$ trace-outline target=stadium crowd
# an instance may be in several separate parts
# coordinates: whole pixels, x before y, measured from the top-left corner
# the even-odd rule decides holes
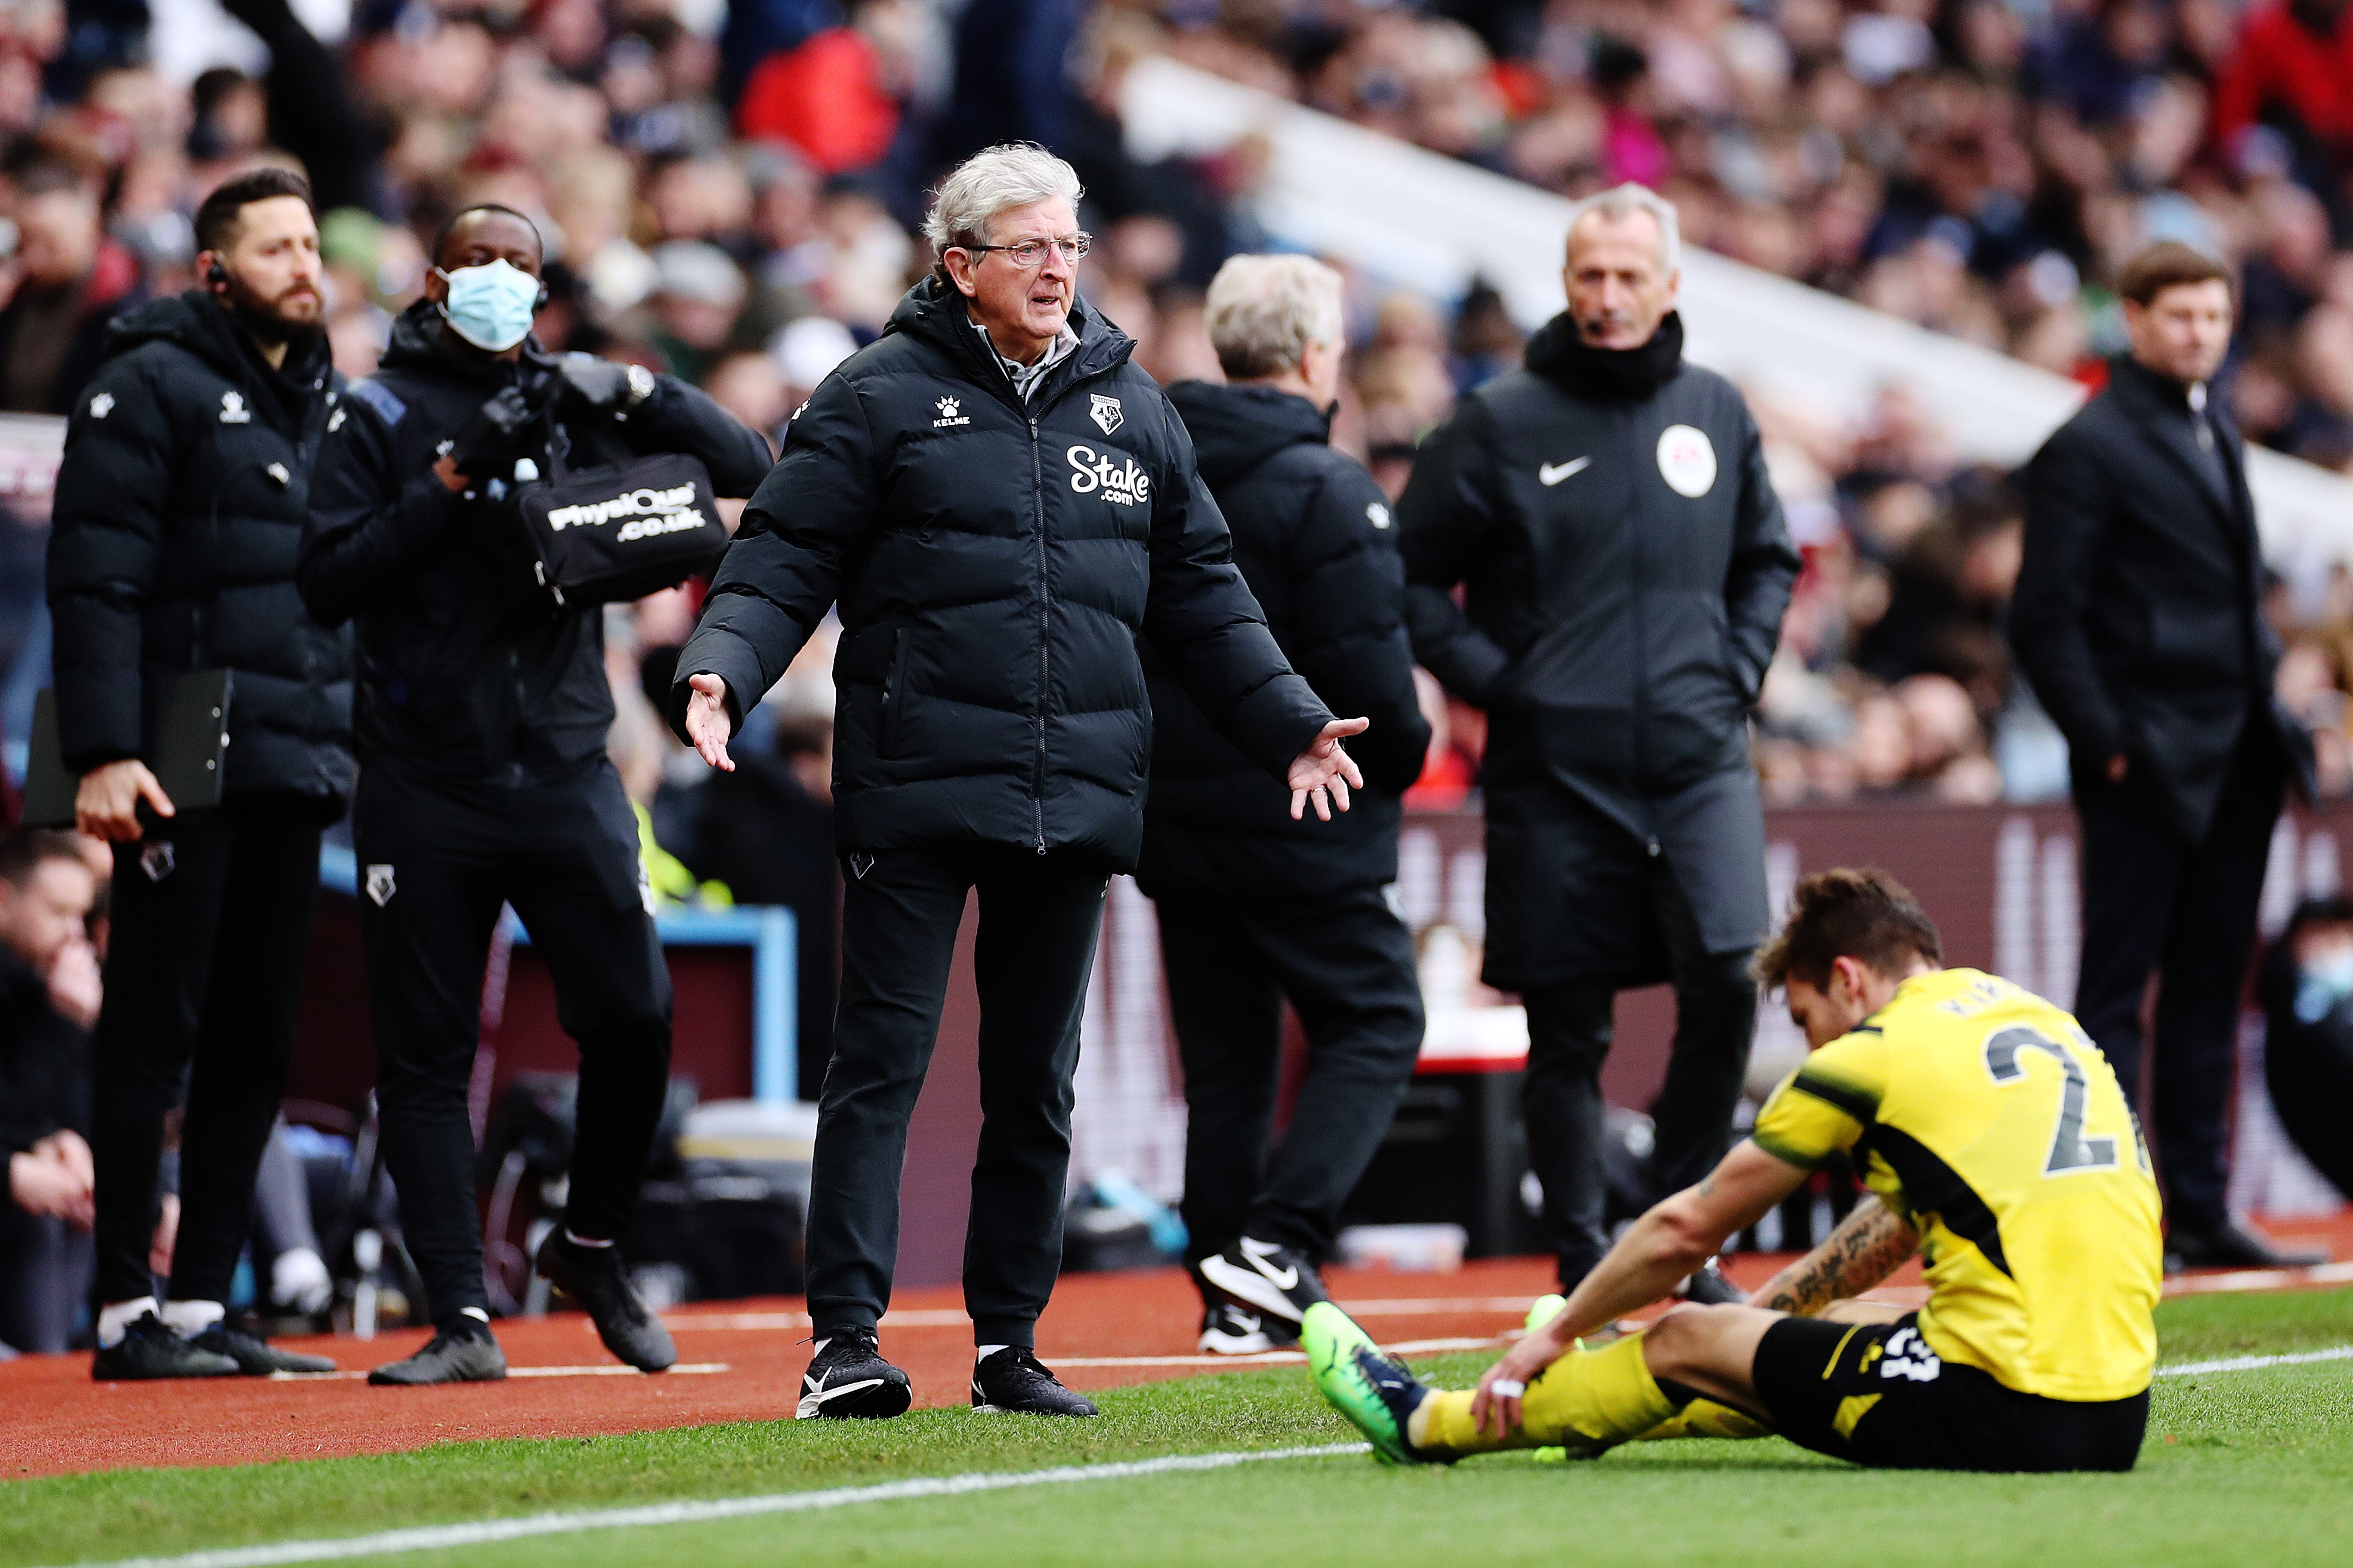
[[[364,5],[330,50],[279,0],[235,0],[229,11],[271,45],[266,69],[214,67],[184,86],[142,58],[187,58],[190,45],[69,19],[58,0],[18,0],[0,14],[1,195],[15,236],[0,321],[0,404],[58,412],[90,372],[108,317],[189,282],[193,197],[238,166],[294,157],[320,184],[338,368],[364,374],[425,274],[420,236],[465,202],[500,200],[544,218],[553,257],[542,338],[680,374],[771,438],[831,366],[874,333],[926,258],[913,231],[929,178],[971,147],[1031,135],[1070,154],[1089,186],[1089,297],[1140,342],[1139,362],[1163,382],[1219,375],[1201,326],[1202,289],[1223,256],[1253,244],[1253,149],[1145,165],[1123,151],[1117,120],[1123,71],[1155,49],[1573,195],[1631,177],[1668,193],[1694,241],[2066,373],[2094,375],[2119,330],[2105,284],[2120,254],[2151,237],[2183,236],[2236,258],[2246,308],[2230,391],[2249,434],[2326,463],[2353,463],[2353,400],[2337,348],[2353,328],[2343,103],[2352,99],[2352,45],[2297,52],[2294,27],[2353,37],[2341,6],[2102,4],[1567,1],[1433,6],[1102,4],[1079,14],[1024,3],[788,0],[717,10],[656,0]],[[2020,509],[2004,476],[1957,464],[1927,411],[1893,389],[1854,426],[1759,400],[1775,475],[1809,563],[1760,712],[1757,755],[1769,799],[1783,803],[1908,794],[1959,802],[2058,795],[2064,753],[2010,669],[2001,623],[2019,554]],[[1351,381],[1335,437],[1399,491],[1417,441],[1467,388],[1517,363],[1522,337],[1490,290],[1433,301],[1350,277]],[[693,605],[672,595],[613,616],[617,752],[687,897],[709,876],[689,769],[638,692],[661,689]],[[2284,586],[2273,601],[2292,646],[2283,694],[2322,731],[2325,783],[2343,786],[2353,584]],[[769,703],[795,755],[821,761],[829,648],[815,644]],[[1446,717],[1419,798],[1443,805],[1475,787],[1481,719],[1459,705]],[[0,608],[0,660],[36,647],[33,574],[16,574]],[[12,528],[9,562],[37,560],[32,531]],[[19,671],[9,712],[19,721],[39,672]]]

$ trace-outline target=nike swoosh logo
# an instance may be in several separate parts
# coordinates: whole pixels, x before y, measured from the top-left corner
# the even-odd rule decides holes
[[[828,1389],[824,1387],[824,1380],[805,1380],[807,1391],[799,1404],[803,1413],[813,1410],[834,1399],[881,1384],[884,1380],[879,1377],[840,1385]]]
[[[1298,1272],[1295,1266],[1285,1269],[1279,1273],[1267,1266],[1263,1259],[1253,1257],[1250,1260],[1258,1272],[1280,1289],[1287,1291],[1295,1289],[1298,1284]]]
[[[1564,464],[1555,465],[1550,464],[1541,465],[1537,472],[1540,482],[1546,487],[1554,487],[1584,469],[1592,459],[1588,455]]]

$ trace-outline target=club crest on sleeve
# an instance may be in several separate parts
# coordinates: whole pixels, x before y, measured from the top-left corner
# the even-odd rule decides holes
[[[174,844],[168,840],[160,840],[147,844],[140,856],[140,868],[151,882],[160,882],[171,875],[175,868],[176,856]]]
[[[936,401],[937,416],[932,425],[934,429],[968,426],[971,422],[970,417],[961,414],[960,399],[954,396],[943,396]]]
[[[89,414],[92,418],[102,419],[108,416],[116,403],[114,395],[108,392],[100,392],[92,397],[89,405]]]
[[[386,907],[396,892],[395,867],[390,864],[369,864],[365,868],[364,889],[368,898],[379,908]]]
[[[252,415],[241,394],[233,388],[224,392],[218,419],[222,424],[244,424],[251,422]]]
[[[1120,401],[1116,397],[1098,393],[1091,395],[1091,413],[1092,420],[1107,435],[1113,433],[1124,424],[1124,416]]]

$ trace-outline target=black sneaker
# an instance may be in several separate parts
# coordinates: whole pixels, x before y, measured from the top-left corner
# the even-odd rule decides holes
[[[1678,1293],[1683,1300],[1704,1305],[1744,1305],[1748,1297],[1725,1276],[1717,1260],[1712,1258],[1686,1279]]]
[[[160,1317],[151,1310],[126,1325],[123,1335],[114,1345],[98,1348],[91,1363],[94,1381],[127,1381],[234,1376],[243,1371],[235,1359],[194,1344],[164,1323]]]
[[[1012,1346],[997,1351],[976,1363],[971,1384],[973,1408],[979,1414],[1030,1414],[1083,1417],[1098,1416],[1099,1409],[1090,1401],[1061,1384],[1028,1347]]]
[[[619,1360],[648,1373],[666,1371],[678,1360],[674,1342],[666,1328],[648,1308],[628,1281],[616,1247],[586,1247],[570,1241],[560,1227],[549,1234],[537,1255],[536,1271],[581,1305],[590,1316],[605,1346]]]
[[[890,1418],[903,1413],[912,1403],[912,1387],[907,1374],[881,1357],[876,1331],[864,1328],[836,1331],[821,1339],[804,1380],[803,1392],[796,1412],[797,1418]]]
[[[2309,1267],[2328,1261],[2327,1249],[2284,1248],[2228,1220],[2206,1230],[2176,1226],[2166,1237],[2166,1250],[2180,1268],[2282,1268]]]
[[[225,1321],[216,1321],[189,1341],[195,1348],[232,1359],[246,1376],[266,1376],[275,1373],[321,1373],[337,1371],[335,1363],[329,1358],[279,1350],[259,1337],[231,1327]]]
[[[420,1386],[459,1383],[504,1381],[508,1373],[502,1351],[485,1325],[471,1324],[468,1327],[439,1330],[429,1342],[408,1358],[375,1368],[368,1376],[369,1384],[382,1386]]]
[[[1260,1354],[1296,1345],[1298,1336],[1293,1326],[1271,1320],[1221,1300],[1206,1309],[1198,1346],[1201,1353],[1236,1356]]]
[[[1261,1317],[1266,1327],[1296,1339],[1306,1309],[1329,1299],[1306,1255],[1297,1250],[1245,1237],[1231,1248],[1199,1260],[1199,1278],[1221,1299]]]

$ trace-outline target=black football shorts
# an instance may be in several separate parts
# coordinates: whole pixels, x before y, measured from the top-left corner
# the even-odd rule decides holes
[[[2148,1394],[2106,1402],[2072,1402],[2017,1392],[1976,1368],[1944,1361],[1928,1347],[1911,1314],[1888,1324],[1848,1324],[1790,1316],[1767,1330],[1753,1362],[1753,1383],[1777,1431],[1801,1446],[1867,1467],[2004,1472],[2131,1469],[2147,1424]]]

